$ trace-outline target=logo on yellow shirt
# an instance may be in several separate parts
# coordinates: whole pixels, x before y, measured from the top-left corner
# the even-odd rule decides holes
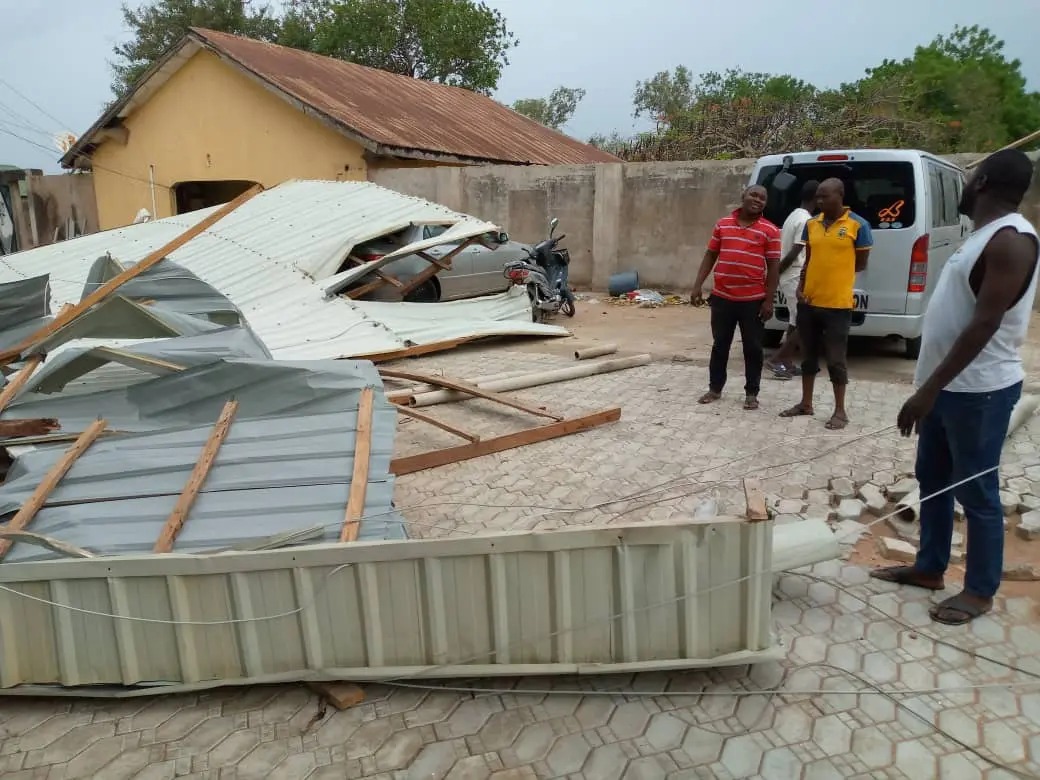
[[[844,239],[847,235],[847,228],[845,227],[841,227],[838,232],[837,234],[838,238]]]

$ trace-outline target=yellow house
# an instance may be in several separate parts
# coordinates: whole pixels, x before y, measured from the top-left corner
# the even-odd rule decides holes
[[[61,159],[65,168],[92,169],[101,230],[128,224],[142,208],[159,218],[226,202],[255,182],[269,188],[289,179],[366,180],[370,169],[381,166],[504,164],[571,164],[618,162],[614,156],[545,127],[480,94],[233,35],[195,28],[148,72],[127,95],[111,106]]]

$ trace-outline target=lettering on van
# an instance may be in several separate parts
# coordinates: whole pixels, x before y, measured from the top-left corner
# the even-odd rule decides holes
[[[869,308],[869,294],[863,291],[854,290],[854,311],[866,312]],[[784,307],[788,307],[787,299],[782,290],[777,289],[775,297],[775,306]]]

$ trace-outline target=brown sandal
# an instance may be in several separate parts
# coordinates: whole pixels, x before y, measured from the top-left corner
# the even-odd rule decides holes
[[[932,606],[929,611],[930,617],[936,622],[946,625],[955,626],[964,625],[991,610],[993,604],[992,599],[981,599],[965,592],[961,592]]]
[[[709,404],[719,400],[721,397],[721,393],[717,393],[713,391],[708,391],[699,398],[698,401],[699,404]]]
[[[825,425],[825,428],[832,430],[842,430],[849,424],[849,417],[835,413]]]
[[[941,591],[945,587],[943,578],[926,575],[916,570],[914,566],[905,565],[901,566],[890,566],[872,569],[868,574],[871,578],[904,586],[911,586],[933,591]]]
[[[803,416],[814,416],[814,411],[811,407],[807,408],[800,403],[782,411],[779,415],[780,418],[791,418]]]

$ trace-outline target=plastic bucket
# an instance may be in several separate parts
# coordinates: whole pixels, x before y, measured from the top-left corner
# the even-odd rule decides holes
[[[633,270],[612,275],[609,279],[608,286],[608,292],[610,296],[615,297],[625,295],[640,288],[638,273]]]

